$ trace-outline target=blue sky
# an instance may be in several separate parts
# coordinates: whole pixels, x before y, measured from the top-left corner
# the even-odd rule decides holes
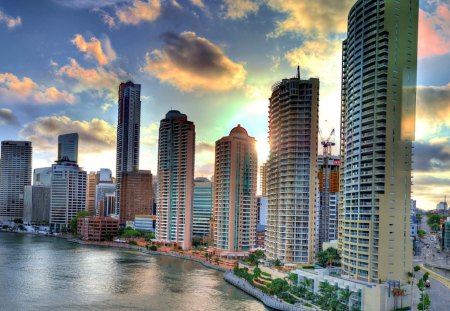
[[[116,96],[118,84],[129,79],[142,85],[141,168],[156,171],[158,123],[169,109],[179,109],[195,122],[197,135],[196,176],[212,176],[214,144],[240,122],[257,140],[260,162],[268,155],[267,130],[267,108],[271,85],[279,79],[294,76],[297,63],[301,66],[302,77],[318,76],[321,81],[320,126],[325,134],[333,128],[339,129],[341,40],[345,37],[347,12],[355,0],[329,1],[283,0],[110,0],[106,1],[78,0],[0,1],[0,37],[2,44],[0,63],[0,139],[30,139],[34,147],[33,167],[49,166],[55,158],[57,135],[74,131],[80,134],[80,165],[90,171],[103,167],[114,168],[117,112]],[[422,0],[420,13],[417,126],[416,134],[414,196],[422,208],[433,208],[450,190],[450,94],[450,6],[447,0]]]

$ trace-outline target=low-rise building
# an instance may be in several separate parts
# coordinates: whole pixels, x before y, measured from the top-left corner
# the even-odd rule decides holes
[[[393,289],[400,286],[398,281],[396,284],[387,282],[382,284],[370,283],[341,276],[341,269],[338,267],[335,268],[319,269],[298,269],[292,272],[298,275],[298,286],[307,286],[307,290],[311,291],[315,294],[320,294],[320,285],[325,282],[342,290],[349,290],[348,310],[375,311],[388,311],[394,309],[394,299],[399,299],[393,295]],[[411,299],[410,292],[410,285],[402,287],[405,295],[402,297],[403,307],[408,306]]]
[[[114,236],[118,235],[119,224],[118,220],[110,217],[83,217],[78,219],[77,228],[77,234],[84,240],[88,240],[99,241],[108,240]]]
[[[153,215],[137,215],[135,216],[134,225],[134,229],[142,231],[150,232],[154,232],[154,222],[156,217]]]

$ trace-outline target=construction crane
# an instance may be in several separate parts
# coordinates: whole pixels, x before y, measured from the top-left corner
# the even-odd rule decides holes
[[[331,156],[332,152],[332,146],[335,146],[335,129],[333,128],[328,138],[324,139],[322,133],[322,132],[319,127],[319,134],[320,136],[321,144],[323,147],[323,155],[324,157],[328,157]]]

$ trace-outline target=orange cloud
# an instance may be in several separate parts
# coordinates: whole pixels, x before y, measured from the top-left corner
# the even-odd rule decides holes
[[[115,72],[111,70],[107,70],[101,66],[95,68],[87,69],[83,68],[75,59],[71,58],[70,63],[58,69],[56,74],[59,76],[64,76],[76,80],[77,84],[75,88],[75,92],[81,92],[89,90],[97,91],[101,93],[105,91],[109,92],[115,95],[118,85],[121,80],[119,76],[124,76],[125,74],[123,71]]]
[[[268,4],[273,10],[287,14],[286,18],[278,23],[277,28],[272,35],[277,36],[287,32],[296,32],[311,35],[316,35],[320,34],[324,36],[329,33],[341,33],[346,32],[348,12],[355,1],[351,0],[332,1],[326,0],[305,1],[291,0],[268,0]]]
[[[196,90],[221,91],[226,91],[243,86],[247,73],[243,65],[234,62],[225,55],[221,48],[211,42],[203,37],[199,37],[193,32],[184,32],[180,34],[168,34],[164,35],[165,45],[163,50],[156,49],[146,55],[146,63],[143,70],[163,81],[173,85],[181,90],[190,92]]]
[[[90,42],[86,42],[83,36],[79,34],[75,34],[77,35],[71,41],[80,51],[86,53],[86,58],[95,58],[100,65],[105,65],[116,59],[116,54],[112,48],[109,39],[105,38],[104,42],[102,47],[102,42],[98,39],[94,37],[90,37]]]
[[[150,0],[146,1],[138,0],[134,0],[130,6],[116,11],[116,14],[120,22],[124,24],[129,24],[136,25],[142,22],[151,22],[155,20],[159,17],[161,10],[161,4],[160,0]]]
[[[419,58],[425,58],[434,56],[443,55],[450,53],[450,5],[444,4],[439,4],[434,12],[427,12],[421,9],[419,12],[419,29],[418,52]]]
[[[224,11],[223,17],[226,19],[242,19],[247,17],[251,13],[255,13],[259,10],[260,3],[259,1],[245,0],[224,0],[224,4],[221,6]]]
[[[65,91],[60,91],[54,86],[47,88],[40,86],[27,76],[20,79],[12,73],[0,73],[0,98],[15,101],[32,101],[40,103],[59,103],[63,102],[71,104],[75,103],[75,96]]]
[[[1,22],[5,23],[8,28],[11,29],[15,28],[21,25],[22,25],[21,17],[19,16],[15,18],[9,16],[2,11],[0,9],[0,22]]]

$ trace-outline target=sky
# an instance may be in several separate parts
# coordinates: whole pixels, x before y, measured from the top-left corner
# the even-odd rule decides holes
[[[346,35],[347,13],[356,0],[331,1],[327,0],[94,0],[0,0],[0,140],[30,140],[33,144],[33,168],[50,166],[56,158],[58,134],[79,132],[79,163],[86,171],[95,171],[105,167],[114,170],[115,162],[118,84],[130,80],[141,85],[142,107],[140,169],[149,169],[156,175],[158,130],[160,121],[170,109],[181,110],[196,126],[196,177],[213,175],[214,142],[227,134],[239,123],[256,139],[260,164],[268,157],[268,108],[271,86],[279,80],[295,76],[297,64],[301,67],[301,78],[320,77],[320,128],[326,137],[334,127],[339,133],[341,58],[341,44]],[[450,191],[450,3],[446,0],[421,0],[420,4],[416,139],[414,146],[413,197],[421,209],[433,209]]]

